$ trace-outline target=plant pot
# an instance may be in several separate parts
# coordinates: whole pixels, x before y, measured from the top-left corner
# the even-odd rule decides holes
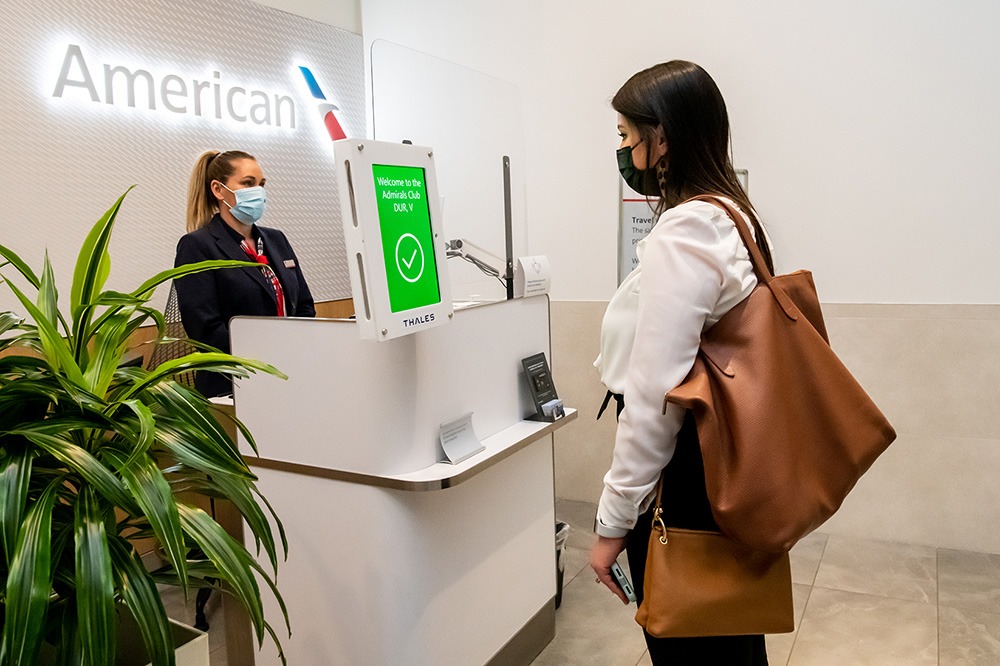
[[[207,633],[171,619],[170,623],[175,649],[176,666],[209,666],[210,662],[209,637]],[[119,614],[120,619],[116,662],[117,666],[149,666],[150,662],[140,634],[131,614],[126,611]]]
[[[169,619],[175,650],[176,666],[210,666],[209,638],[208,634],[172,619]],[[127,610],[122,609],[118,614],[116,666],[150,666],[150,660],[134,619]],[[48,666],[55,663],[55,649],[51,645],[43,644],[38,661],[39,666]]]

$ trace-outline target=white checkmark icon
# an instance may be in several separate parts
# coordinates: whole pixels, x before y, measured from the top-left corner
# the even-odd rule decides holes
[[[411,268],[416,257],[418,252],[418,248],[414,248],[413,252],[409,261],[407,261],[404,259],[402,260],[407,269]]]
[[[402,279],[409,283],[414,283],[419,281],[424,271],[426,260],[423,249],[419,240],[412,233],[404,233],[398,239],[395,246],[395,259],[396,267]],[[411,254],[408,260],[402,256],[403,245],[404,241],[412,248]],[[416,260],[419,254],[420,258],[420,264],[418,268],[416,265]],[[413,273],[417,267],[416,274]]]

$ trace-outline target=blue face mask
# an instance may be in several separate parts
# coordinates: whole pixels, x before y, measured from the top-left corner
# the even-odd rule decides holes
[[[245,224],[251,225],[260,220],[264,213],[267,199],[265,190],[263,186],[249,187],[236,190],[232,190],[223,184],[224,187],[235,195],[237,205],[231,206],[225,202],[236,219]]]

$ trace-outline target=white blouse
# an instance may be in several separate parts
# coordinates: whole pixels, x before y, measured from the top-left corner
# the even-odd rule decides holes
[[[681,383],[693,366],[702,334],[749,294],[757,283],[749,256],[735,226],[720,208],[699,200],[682,204],[663,213],[649,235],[637,244],[639,265],[624,281],[610,301],[602,325],[600,354],[595,364],[607,389],[625,396],[625,407],[618,424],[612,464],[604,479],[605,487],[598,508],[595,532],[604,537],[622,537],[634,526],[639,515],[650,507],[659,474],[672,457],[684,414],[683,409],[673,404],[662,414],[664,394]]]

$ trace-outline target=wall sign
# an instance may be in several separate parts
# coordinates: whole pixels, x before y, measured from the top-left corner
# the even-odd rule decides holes
[[[268,180],[269,207],[261,224],[282,229],[290,238],[315,298],[324,299],[350,297],[338,195],[333,184],[333,139],[366,135],[362,41],[359,35],[243,0],[191,0],[125,5],[107,0],[48,0],[44,3],[18,3],[6,9],[0,28],[0,87],[6,95],[0,137],[6,155],[0,168],[7,194],[0,218],[0,235],[33,265],[38,265],[46,248],[67,293],[77,248],[91,225],[129,185],[137,184],[121,211],[112,248],[112,289],[130,288],[155,271],[172,266],[177,239],[184,233],[187,184],[196,157],[205,150],[241,149],[257,156]],[[7,294],[0,294],[0,307],[17,309]]]
[[[618,283],[621,284],[624,280],[639,264],[635,247],[652,229],[654,221],[654,210],[657,200],[653,198],[648,198],[634,191],[619,176],[620,206],[619,232],[618,247]]]
[[[237,122],[280,127],[294,130],[296,126],[295,99],[286,92],[278,93],[249,89],[244,85],[233,85],[223,80],[221,72],[216,70],[211,73],[211,78],[170,73],[158,77],[147,69],[129,65],[87,62],[82,48],[76,44],[68,44],[56,80],[53,97],[81,100],[112,105],[118,104],[136,108],[137,104],[151,111],[162,111]]]

